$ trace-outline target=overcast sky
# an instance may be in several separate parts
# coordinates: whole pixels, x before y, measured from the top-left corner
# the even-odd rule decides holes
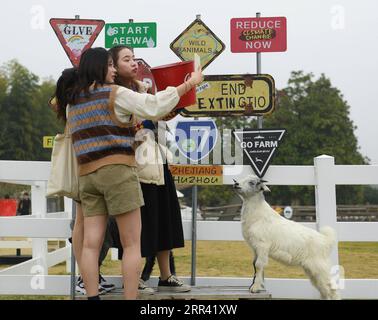
[[[56,79],[64,68],[72,66],[48,22],[50,18],[74,18],[75,14],[87,19],[102,19],[109,23],[127,22],[131,18],[136,22],[157,22],[157,48],[136,49],[136,55],[144,59],[152,66],[179,61],[177,57],[169,48],[170,43],[200,14],[203,21],[226,45],[226,50],[206,68],[204,74],[227,74],[256,73],[255,54],[249,53],[230,53],[230,19],[236,17],[255,17],[256,12],[261,12],[262,16],[283,16],[287,17],[288,39],[288,48],[286,52],[262,54],[262,72],[272,74],[279,89],[285,86],[292,70],[302,70],[313,73],[317,78],[322,72],[331,79],[332,84],[341,91],[350,106],[350,116],[357,128],[356,133],[362,155],[370,158],[372,164],[378,164],[378,112],[377,108],[378,42],[378,1],[372,0],[305,0],[273,0],[255,1],[247,0],[215,1],[193,0],[189,1],[167,0],[101,1],[97,0],[87,1],[68,0],[62,1],[32,0],[17,0],[3,4],[0,13],[0,37],[1,41],[0,64],[15,58],[34,73],[41,77],[51,76]],[[93,46],[104,46],[104,32],[103,30]]]

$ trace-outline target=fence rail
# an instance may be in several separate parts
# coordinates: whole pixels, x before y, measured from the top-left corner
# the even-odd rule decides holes
[[[378,205],[337,205],[337,221],[378,221]],[[240,215],[242,204],[231,205],[212,207],[200,207],[201,215],[204,220],[212,220],[216,219],[220,221],[225,221],[240,220]],[[293,213],[291,220],[302,222],[315,221],[316,219],[316,206],[291,206]],[[282,214],[285,207],[281,205],[272,207],[278,212],[276,213]]]
[[[20,264],[0,271],[0,294],[35,294],[68,295],[70,291],[69,276],[56,276],[48,275],[48,267],[66,261],[69,269],[70,253],[70,246],[48,253],[47,246],[47,238],[67,239],[71,233],[70,227],[71,203],[70,199],[65,199],[65,213],[46,214],[46,182],[49,176],[50,162],[0,161],[0,181],[24,184],[30,184],[32,189],[32,214],[31,218],[15,217],[0,217],[0,237],[27,237],[32,239],[32,260]],[[333,156],[320,156],[314,159],[314,166],[271,166],[264,178],[272,185],[315,185],[316,201],[315,211],[316,221],[302,223],[311,228],[318,229],[326,224],[332,227],[338,232],[338,241],[378,241],[378,222],[345,222],[337,221],[336,191],[336,185],[349,185],[378,184],[378,166],[373,165],[355,166],[335,165]],[[320,296],[307,279],[266,279],[266,286],[273,298],[317,298]],[[197,240],[219,240],[242,241],[241,227],[239,222],[234,221],[197,221]],[[340,293],[343,298],[378,298],[378,279],[345,279],[345,287]],[[197,285],[242,286],[248,286],[251,280],[245,278],[208,277],[198,278]],[[232,179],[252,173],[252,169],[248,166],[223,166],[223,178],[224,184],[233,184]],[[183,221],[185,239],[191,239],[192,221]],[[333,266],[339,265],[337,245],[331,255]],[[119,282],[121,277],[114,277]],[[152,278],[152,282],[156,282],[156,278]],[[188,282],[190,278],[184,278]]]

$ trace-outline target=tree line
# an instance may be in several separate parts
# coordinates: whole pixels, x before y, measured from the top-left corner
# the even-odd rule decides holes
[[[355,134],[356,127],[350,117],[350,107],[340,91],[332,85],[330,80],[323,74],[316,80],[313,74],[306,74],[301,71],[294,71],[285,88],[276,90],[276,110],[271,114],[264,117],[264,128],[285,128],[287,132],[282,143],[276,153],[271,165],[313,165],[313,158],[322,154],[334,155],[336,164],[369,164],[369,159],[361,154]],[[43,149],[43,136],[54,136],[63,130],[63,123],[57,120],[55,112],[48,106],[48,102],[53,94],[56,82],[53,78],[41,79],[14,59],[0,66],[0,160],[49,161],[51,156],[51,149]],[[305,186],[276,186],[269,197],[270,203],[309,205],[314,204],[314,188]],[[367,203],[378,204],[378,192],[376,188],[368,186],[337,186],[337,196],[339,204]],[[199,201],[201,205],[219,205],[228,204],[235,195],[229,185],[219,187],[199,187]],[[251,117],[223,117],[215,119],[219,129],[232,128],[257,128],[256,119]]]
[[[4,64],[0,69],[0,159],[5,160],[44,161],[49,161],[51,156],[51,149],[43,149],[43,136],[54,136],[63,129],[63,124],[56,119],[56,113],[48,107],[48,102],[55,90],[55,81],[51,78],[42,80],[15,60]]]
[[[287,130],[282,142],[277,150],[271,165],[313,165],[314,157],[324,154],[334,156],[336,164],[351,165],[358,165],[369,164],[369,159],[361,153],[355,133],[356,127],[350,117],[350,107],[340,91],[332,85],[330,79],[323,74],[316,80],[312,73],[307,74],[301,71],[293,71],[285,88],[276,90],[275,112],[263,117],[263,128],[283,128]],[[315,201],[314,186],[272,186],[272,194],[267,194],[268,201],[272,204],[295,205],[314,205]],[[336,186],[337,204],[378,204],[378,189],[373,186]],[[209,187],[199,187],[199,200],[202,205],[225,205],[236,199],[231,186]],[[223,117],[215,119],[219,129],[232,128],[257,128],[256,118],[240,117]]]

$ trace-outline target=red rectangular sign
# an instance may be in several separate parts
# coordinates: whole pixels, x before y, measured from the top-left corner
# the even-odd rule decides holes
[[[260,18],[232,18],[230,22],[231,28],[231,52],[237,53],[244,52],[279,52],[286,51],[287,47],[287,30],[286,17],[264,17]]]

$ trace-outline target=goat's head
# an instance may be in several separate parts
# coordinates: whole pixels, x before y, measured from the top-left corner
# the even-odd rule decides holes
[[[234,179],[234,183],[233,187],[236,192],[240,195],[244,197],[249,197],[261,192],[267,191],[271,190],[264,184],[268,181],[263,180],[256,176],[251,174],[239,182]]]

